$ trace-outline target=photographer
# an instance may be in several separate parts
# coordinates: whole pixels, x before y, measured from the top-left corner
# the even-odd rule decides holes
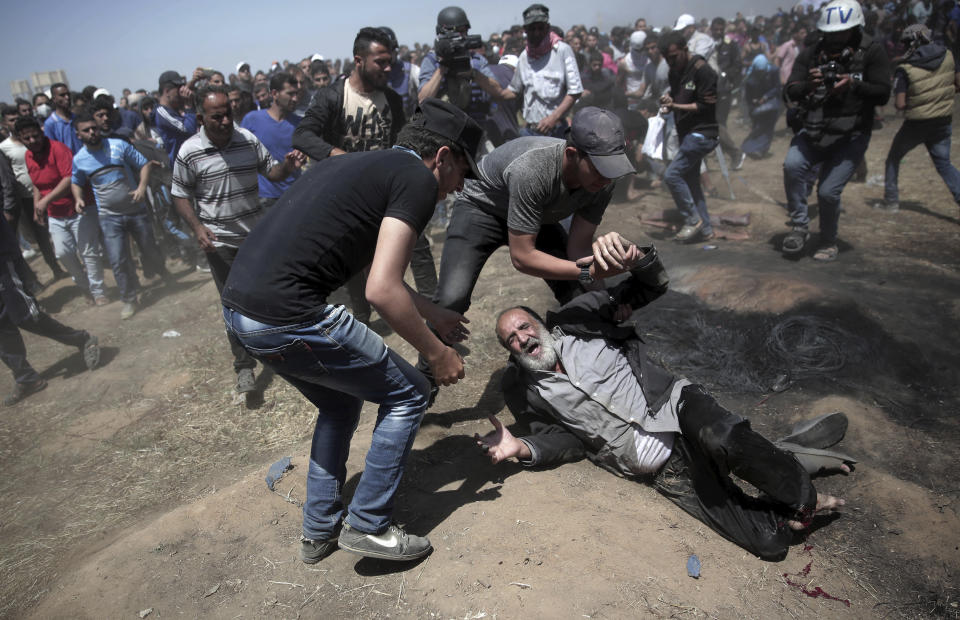
[[[470,23],[465,12],[460,7],[450,6],[438,12],[436,29],[437,37],[433,50],[425,55],[420,66],[418,98],[421,102],[428,98],[446,99],[464,111],[483,126],[490,113],[490,99],[472,79],[472,74],[477,71],[492,80],[496,79],[482,53],[478,53],[483,45],[480,35],[468,35]]]
[[[833,0],[822,9],[817,26],[821,38],[798,55],[784,92],[786,98],[798,104],[801,110],[798,121],[802,126],[792,141],[784,163],[784,182],[792,230],[784,238],[781,249],[785,255],[800,255],[809,239],[809,221],[807,195],[809,175],[816,166],[820,166],[818,194],[820,237],[814,260],[831,261],[838,257],[837,232],[841,192],[853,175],[868,146],[873,124],[873,108],[887,103],[891,87],[890,63],[882,47],[863,31],[864,19],[860,5],[854,0]]]

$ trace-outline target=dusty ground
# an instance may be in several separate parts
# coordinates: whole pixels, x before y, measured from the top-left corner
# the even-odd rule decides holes
[[[827,265],[784,260],[774,248],[783,228],[781,165],[788,142],[781,136],[770,159],[749,163],[733,180],[738,200],[711,200],[713,213],[750,213],[749,239],[679,247],[668,240],[669,231],[640,222],[672,205],[662,190],[611,207],[602,228],[658,245],[671,274],[673,292],[637,317],[666,361],[712,388],[724,405],[751,418],[760,431],[776,437],[801,418],[836,410],[847,412],[851,427],[840,448],[860,459],[854,474],[821,479],[817,486],[849,500],[843,515],[815,530],[780,563],[763,563],[730,544],[643,485],[611,476],[586,462],[540,471],[487,464],[469,438],[488,429],[488,413],[512,423],[496,387],[504,357],[492,334],[492,317],[501,307],[519,302],[545,309],[551,301],[545,285],[514,272],[502,251],[487,266],[474,299],[466,381],[443,391],[419,434],[401,492],[398,520],[434,541],[435,553],[414,565],[389,565],[338,552],[312,568],[295,559],[313,411],[291,387],[265,376],[265,401],[249,404],[234,398],[229,355],[219,320],[214,286],[205,273],[180,274],[175,285],[150,291],[145,308],[130,321],[118,321],[119,305],[88,308],[65,281],[46,290],[40,299],[60,320],[98,333],[104,348],[104,367],[86,374],[77,355],[50,341],[26,335],[30,359],[51,383],[46,391],[0,413],[0,616],[13,617],[164,617],[435,617],[439,618],[722,617],[957,617],[960,613],[960,486],[957,482],[960,265],[958,210],[922,149],[905,160],[900,184],[905,208],[893,216],[873,211],[867,202],[882,194],[877,185],[851,184],[844,195],[841,260]],[[774,394],[767,388],[785,368],[761,364],[765,332],[785,317],[813,317],[843,330],[843,368],[826,375],[798,376],[789,390]],[[361,468],[375,410],[366,408],[349,463],[351,488]],[[897,121],[875,134],[868,156],[871,177],[879,173]],[[262,481],[271,462],[289,454],[296,466],[271,493]],[[724,372],[743,367],[761,389],[745,389]],[[700,580],[688,578],[684,567],[690,554],[698,554],[703,566]],[[664,336],[675,331],[710,335],[711,341]],[[411,348],[391,334],[388,343],[412,359]],[[0,393],[12,388],[9,374],[0,373]],[[181,332],[178,338],[160,337],[169,328]],[[819,588],[833,598],[808,596]]]

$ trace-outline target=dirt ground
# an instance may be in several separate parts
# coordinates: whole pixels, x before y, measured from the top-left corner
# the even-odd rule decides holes
[[[513,423],[497,387],[505,357],[492,332],[493,316],[504,306],[521,303],[546,310],[552,302],[545,284],[514,271],[503,249],[489,262],[473,298],[465,381],[444,391],[423,422],[401,489],[397,517],[412,532],[430,537],[436,550],[420,563],[392,565],[338,552],[313,567],[295,559],[314,410],[285,382],[262,374],[263,402],[238,400],[213,283],[205,273],[178,273],[175,284],[149,290],[142,311],[121,323],[119,302],[103,308],[87,307],[73,285],[61,280],[41,295],[42,304],[60,320],[100,335],[104,366],[87,374],[78,355],[49,340],[25,335],[31,361],[51,383],[47,390],[0,414],[0,616],[46,618],[274,617],[559,618],[681,617],[950,617],[960,617],[960,486],[958,482],[960,333],[960,213],[922,148],[907,156],[901,173],[902,210],[894,215],[876,211],[868,203],[882,195],[876,179],[899,121],[890,119],[874,136],[867,158],[870,182],[850,185],[844,193],[840,260],[831,264],[784,260],[775,248],[785,230],[781,165],[788,145],[785,131],[779,134],[770,159],[749,162],[732,177],[736,200],[710,199],[711,212],[751,215],[750,226],[725,228],[749,238],[680,246],[669,240],[671,230],[646,222],[673,205],[663,189],[611,205],[601,227],[658,246],[671,276],[671,293],[635,316],[657,353],[676,370],[707,385],[727,408],[744,414],[768,437],[781,436],[800,418],[844,410],[851,424],[840,449],[859,459],[853,475],[819,478],[818,488],[848,499],[841,517],[823,520],[778,563],[764,563],[726,541],[644,485],[615,477],[585,461],[535,472],[510,463],[494,467],[478,452],[470,437],[489,430],[489,413]],[[765,362],[765,334],[785,319],[803,317],[837,328],[840,368],[813,374]],[[355,438],[349,464],[348,495],[360,473],[376,410],[367,406]],[[271,493],[263,479],[271,462],[291,455],[294,467]],[[377,321],[389,344],[412,360],[413,350]],[[695,553],[703,564],[700,579],[687,577],[686,560]],[[768,388],[784,372],[793,382],[779,394]],[[0,393],[12,389],[10,374],[0,372]],[[40,261],[32,262],[44,280],[50,276]],[[745,129],[731,121],[735,137]]]

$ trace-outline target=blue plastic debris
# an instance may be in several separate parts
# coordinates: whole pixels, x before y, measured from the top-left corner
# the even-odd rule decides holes
[[[698,579],[700,575],[701,564],[699,559],[697,555],[691,555],[688,559],[686,567],[689,576],[693,578]]]
[[[274,490],[275,483],[279,481],[287,471],[293,468],[291,461],[291,457],[284,457],[270,466],[265,480],[268,487],[271,491]]]

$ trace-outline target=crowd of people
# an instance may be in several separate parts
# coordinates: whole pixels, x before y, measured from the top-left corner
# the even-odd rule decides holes
[[[96,306],[111,304],[104,282],[104,255],[117,285],[123,321],[136,316],[142,276],[148,286],[169,280],[168,259],[210,272],[221,298],[239,393],[254,392],[256,363],[272,367],[319,409],[308,474],[301,557],[310,564],[338,548],[385,559],[414,559],[430,552],[430,542],[391,523],[393,498],[421,418],[439,390],[463,378],[463,362],[452,345],[467,338],[470,298],[490,254],[505,245],[517,271],[545,280],[564,310],[543,322],[531,308],[513,308],[498,321],[498,337],[511,354],[524,403],[566,429],[562,445],[517,439],[500,427],[477,443],[497,461],[512,457],[535,464],[587,453],[626,476],[685,471],[693,481],[680,504],[730,539],[766,559],[784,556],[786,533],[843,501],[816,494],[805,470],[690,382],[645,365],[642,343],[618,326],[635,309],[662,294],[668,282],[653,248],[641,248],[615,231],[595,237],[619,180],[632,200],[642,185],[666,187],[683,217],[676,242],[706,241],[715,236],[707,204],[712,186],[704,159],[716,153],[722,171],[770,156],[775,127],[784,113],[794,134],[783,167],[790,221],[781,249],[787,255],[806,255],[811,238],[807,197],[817,189],[820,229],[812,259],[835,260],[842,190],[861,165],[881,108],[891,97],[906,117],[887,158],[883,210],[898,209],[897,166],[907,151],[923,143],[959,205],[960,175],[949,160],[960,9],[952,2],[835,0],[820,7],[805,3],[770,16],[703,19],[687,14],[659,28],[642,19],[606,32],[577,24],[565,30],[551,22],[549,6],[534,3],[523,11],[523,23],[485,37],[471,34],[468,13],[454,5],[439,11],[433,44],[400,45],[391,27],[361,27],[349,59],[332,61],[319,54],[257,70],[243,60],[229,74],[199,67],[187,77],[172,69],[160,72],[155,89],[124,90],[119,97],[93,85],[76,92],[61,82],[27,100],[2,105],[3,271],[0,275],[0,354],[14,373],[16,389],[4,402],[10,406],[47,385],[27,363],[21,328],[79,348],[89,369],[99,363],[97,338],[54,321],[34,300],[43,287],[20,251],[34,242],[55,279],[70,277]],[[340,496],[350,441],[364,400],[380,405],[367,465],[348,507]],[[373,309],[421,354],[416,367],[396,355],[368,325]],[[425,228],[450,194],[453,202],[438,274]],[[773,499],[761,507],[729,490],[728,471],[756,482]],[[579,387],[612,374],[635,386],[615,395]],[[634,428],[628,445],[607,446],[609,425],[606,414]],[[732,112],[751,129],[741,144],[734,143],[727,128]],[[719,513],[689,508],[720,489],[725,493]],[[326,300],[341,286],[349,293],[351,312]],[[606,293],[605,279],[627,273],[631,284]],[[704,487],[698,481],[705,468],[724,473]],[[417,291],[402,281],[409,265]],[[575,419],[581,408],[593,417],[590,424]]]

